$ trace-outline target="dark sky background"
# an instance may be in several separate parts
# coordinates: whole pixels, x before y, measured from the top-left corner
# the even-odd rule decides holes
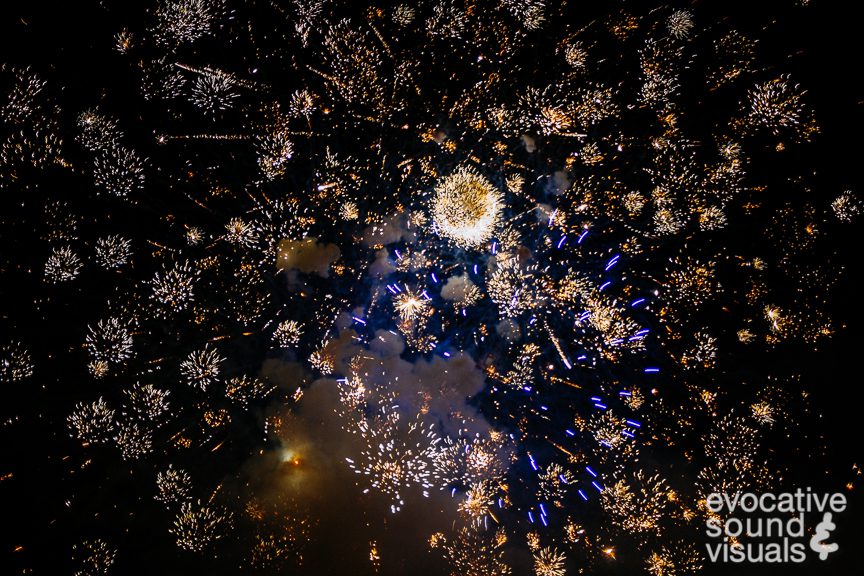
[[[69,368],[50,359],[71,352],[84,367],[84,351],[72,349],[87,321],[85,303],[101,299],[100,277],[92,276],[68,299],[52,299],[29,269],[42,266],[43,254],[26,234],[39,216],[40,199],[62,186],[71,195],[90,184],[81,172],[46,176],[36,188],[18,181],[15,193],[25,195],[14,222],[4,222],[0,242],[4,253],[0,299],[6,302],[25,301],[34,294],[41,298],[42,321],[28,326],[25,309],[4,305],[2,330],[15,325],[14,339],[39,344],[37,379],[0,391],[0,417],[19,423],[0,427],[0,475],[14,471],[14,481],[0,481],[0,574],[69,574],[69,543],[79,541],[79,511],[109,499],[113,502],[96,524],[120,550],[113,574],[237,574],[236,569],[221,558],[179,554],[164,529],[171,517],[155,506],[137,507],[141,483],[135,477],[146,469],[104,474],[96,465],[73,473],[66,461],[81,462],[81,448],[68,437],[64,419],[78,395],[57,385],[69,378]],[[705,575],[852,575],[861,564],[857,545],[864,540],[864,502],[860,490],[861,441],[860,288],[855,279],[860,262],[860,224],[834,225],[820,248],[832,261],[844,263],[845,270],[826,307],[839,326],[836,335],[813,348],[790,345],[759,355],[742,356],[738,367],[726,375],[729,385],[792,363],[812,396],[813,413],[798,419],[811,445],[790,447],[778,439],[776,454],[792,472],[783,485],[812,486],[815,491],[834,491],[851,482],[848,511],[836,518],[838,550],[823,566],[813,559],[801,566],[705,565]],[[852,5],[814,1],[805,11],[791,2],[693,2],[701,21],[729,19],[745,28],[750,22],[770,23],[774,9],[780,24],[770,25],[760,37],[760,62],[790,73],[806,90],[821,129],[813,144],[766,168],[781,171],[800,160],[794,154],[804,154],[815,170],[813,194],[830,198],[844,190],[860,191],[861,138],[860,31]],[[56,2],[9,2],[0,9],[0,64],[31,65],[49,80],[63,110],[63,130],[73,134],[75,114],[97,102],[120,117],[132,140],[148,140],[147,111],[138,110],[137,84],[127,63],[111,47],[113,33],[146,13],[143,5],[132,3]],[[320,462],[307,464],[314,487],[306,504],[320,512],[320,530],[336,537],[309,543],[309,566],[322,565],[321,574],[349,574],[355,560],[368,552],[366,532],[371,522],[392,540],[381,542],[382,549],[416,546],[402,554],[423,559],[421,563],[390,568],[394,574],[445,574],[445,564],[427,560],[422,532],[436,525],[446,530],[452,500],[439,495],[380,524],[382,514],[368,514],[382,505],[373,496],[359,502],[353,490],[342,489],[353,477],[345,468],[328,468],[350,448],[350,437],[312,438],[324,451]],[[217,466],[206,460],[187,462],[186,467],[202,477],[226,475],[226,491],[278,492],[282,464],[269,457],[251,458],[256,413],[245,430],[230,439]],[[148,236],[163,206],[180,216],[195,209],[173,199],[169,190],[154,192],[149,201],[134,208],[116,204],[112,226],[131,236]],[[311,429],[334,430],[321,423],[329,416],[327,392],[313,384],[296,425],[295,437],[302,439]],[[265,354],[252,344],[236,350],[236,364],[258,365]],[[596,4],[578,8],[585,23],[604,14],[605,8]],[[172,165],[171,150],[154,148],[155,165]],[[0,205],[9,215],[18,199],[0,190]],[[310,379],[292,372],[281,385],[288,389]],[[812,450],[812,461],[798,466],[799,453]],[[611,563],[603,574],[631,573]],[[238,469],[253,487],[245,486],[230,473]],[[122,535],[112,531],[115,524],[134,527]],[[231,60],[231,55],[220,54],[213,64]],[[99,463],[101,447],[89,456]],[[825,454],[815,453],[823,442],[828,448]],[[82,367],[73,377],[88,378]],[[525,568],[526,558],[519,558],[516,565]]]

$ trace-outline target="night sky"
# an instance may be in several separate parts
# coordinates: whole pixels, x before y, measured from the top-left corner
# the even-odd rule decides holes
[[[853,574],[862,533],[858,369],[861,323],[857,277],[861,220],[859,48],[853,16],[818,1],[669,3],[430,0],[412,4],[309,0],[187,0],[50,3],[40,0],[3,5],[0,77],[0,574],[608,575]],[[808,545],[822,513],[805,514],[804,562],[711,562],[705,521],[728,521],[705,504],[710,493],[791,493],[800,488],[849,500],[827,540],[840,546],[823,561]],[[741,536],[745,550],[763,550],[771,538]]]

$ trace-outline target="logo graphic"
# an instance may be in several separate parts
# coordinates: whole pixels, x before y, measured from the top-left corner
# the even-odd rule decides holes
[[[706,519],[706,551],[711,562],[730,563],[801,563],[807,561],[807,545],[823,562],[841,546],[832,540],[832,533],[837,527],[833,520],[835,514],[844,512],[848,501],[843,493],[815,493],[809,488],[779,493],[756,493],[750,492],[712,493],[707,496],[705,505],[709,513]]]
[[[811,538],[809,544],[812,551],[818,552],[821,560],[826,560],[829,554],[838,550],[839,546],[837,543],[826,544],[825,541],[829,536],[830,532],[836,529],[836,525],[832,522],[832,512],[825,512],[822,521],[816,525],[815,532]]]

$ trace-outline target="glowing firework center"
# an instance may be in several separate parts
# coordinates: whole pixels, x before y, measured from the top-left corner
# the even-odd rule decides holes
[[[440,181],[436,187],[432,205],[432,217],[436,231],[442,236],[452,241],[459,246],[467,248],[475,247],[487,241],[491,238],[500,219],[503,203],[502,195],[489,180],[472,168],[461,167]]]

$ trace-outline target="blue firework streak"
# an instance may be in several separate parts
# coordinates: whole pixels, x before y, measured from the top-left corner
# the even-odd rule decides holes
[[[615,473],[621,462],[593,462],[592,450],[614,450],[619,442],[636,443],[642,426],[628,401],[645,394],[657,369],[651,365],[650,329],[640,323],[653,321],[649,310],[654,299],[649,279],[628,280],[628,266],[640,266],[638,254],[631,257],[614,242],[620,236],[611,225],[607,231],[561,218],[564,212],[549,206],[556,196],[545,193],[536,206],[520,213],[508,207],[493,237],[476,248],[463,249],[439,234],[434,222],[424,217],[427,205],[415,205],[402,234],[411,238],[385,245],[387,266],[369,285],[369,299],[352,312],[353,328],[365,342],[373,340],[380,329],[403,336],[409,344],[406,359],[466,352],[484,364],[488,384],[472,401],[486,417],[518,444],[517,456],[506,475],[512,482],[506,505],[499,496],[495,520],[525,530],[551,527],[559,536],[565,520],[581,512],[570,503],[596,504],[606,476]],[[589,426],[575,432],[574,421],[584,421],[607,411],[622,419],[615,447],[606,439],[597,440]],[[565,511],[560,497],[554,505],[540,493],[541,478],[548,469],[560,470],[551,481],[559,486],[548,489],[569,502]],[[444,486],[456,499],[474,484],[470,477],[446,477]],[[511,193],[509,197],[517,206],[526,200]],[[422,223],[411,226],[412,217]],[[471,448],[465,444],[463,458]]]

